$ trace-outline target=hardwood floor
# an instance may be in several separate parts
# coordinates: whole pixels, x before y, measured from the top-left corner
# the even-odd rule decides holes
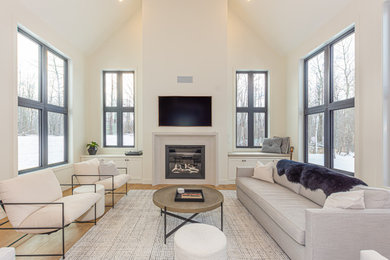
[[[13,245],[16,249],[17,254],[41,254],[60,253],[62,240],[61,239],[61,231],[59,231],[49,235],[29,235]],[[73,223],[66,228],[65,229],[65,245],[66,251],[72,247],[93,225],[88,223]],[[22,233],[18,233],[12,230],[0,230],[0,248],[8,245],[23,235]],[[159,189],[171,185],[157,185],[155,186],[143,184],[129,184],[129,190],[136,189]],[[233,185],[219,185],[221,186],[206,185],[220,190],[235,190],[237,186]],[[59,259],[59,257],[34,257],[33,259]],[[106,195],[106,204],[111,204],[111,195]],[[115,203],[120,199],[126,195],[115,195]],[[117,190],[119,192],[125,192],[125,185]],[[64,191],[64,196],[70,195],[71,191],[69,190]],[[5,218],[0,221],[1,224],[8,219]],[[11,227],[8,223],[1,227]],[[112,209],[110,208],[106,208],[106,212]],[[17,258],[20,259],[30,259],[32,258]]]

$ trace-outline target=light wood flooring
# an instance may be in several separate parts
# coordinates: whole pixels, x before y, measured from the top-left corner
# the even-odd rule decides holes
[[[18,242],[14,246],[18,254],[42,254],[61,253],[61,231],[48,235],[29,235]],[[93,225],[88,223],[73,223],[65,229],[65,245],[66,251],[72,247]],[[23,235],[12,230],[0,230],[0,248],[8,245]],[[128,189],[159,189],[170,185],[157,185],[155,186],[143,184],[129,184]],[[222,190],[236,190],[236,185],[222,185],[218,186],[208,185],[207,186]],[[33,258],[17,258],[20,259],[59,259],[59,257],[35,257]],[[106,197],[106,203],[111,204],[111,195],[107,194]],[[126,195],[115,195],[115,203],[120,199]],[[119,192],[125,192],[125,185],[117,190]],[[70,195],[71,191],[69,190],[64,191],[64,196]],[[11,227],[8,223],[1,227]],[[2,223],[8,219],[1,219],[0,223]],[[107,207],[106,212],[112,209]]]

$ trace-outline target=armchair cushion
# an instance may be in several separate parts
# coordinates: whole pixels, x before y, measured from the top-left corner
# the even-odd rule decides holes
[[[61,198],[53,202],[64,202],[64,226],[71,223],[81,216],[88,210],[101,198],[102,194],[92,193],[85,193],[81,194],[73,195]],[[62,227],[62,205],[48,205],[36,211],[24,220],[19,227]],[[18,230],[19,232],[28,233],[45,233],[50,232],[56,229],[50,230],[45,229],[37,230],[29,230]]]
[[[96,175],[91,177],[85,176],[77,176],[77,180],[78,180],[80,184],[93,184],[99,181],[99,160],[96,158],[90,160],[82,162],[76,163],[74,163],[74,173],[77,175]]]
[[[130,176],[126,174],[120,174],[115,176],[114,177],[114,189],[116,189],[120,187],[126,183],[130,178]],[[105,188],[105,190],[112,190],[112,179],[110,176],[109,178],[96,182],[96,184],[102,184]]]
[[[15,248],[13,247],[3,247],[5,248],[0,248],[0,259],[5,260],[14,260],[15,258]]]
[[[17,177],[0,182],[0,199],[5,203],[21,203],[38,202],[43,203],[56,201],[62,197],[62,191],[59,183],[55,175],[51,169],[46,169],[37,172],[21,175]],[[30,215],[46,205],[6,205],[5,209],[8,218],[13,227],[17,227]]]

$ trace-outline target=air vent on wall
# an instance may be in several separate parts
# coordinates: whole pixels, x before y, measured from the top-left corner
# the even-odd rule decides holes
[[[191,76],[178,76],[177,79],[177,83],[193,83],[193,77]]]

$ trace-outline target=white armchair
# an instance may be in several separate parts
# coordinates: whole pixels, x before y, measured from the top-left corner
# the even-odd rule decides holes
[[[376,251],[372,250],[363,250],[361,251],[360,252],[360,260],[387,260],[389,259],[385,257],[380,254]]]
[[[72,175],[72,186],[77,184],[74,184],[74,180],[76,177],[80,184],[101,184],[105,187],[105,191],[109,194],[111,194],[112,202],[111,208],[112,206],[114,209],[114,194],[127,194],[128,190],[128,182],[131,177],[127,174],[107,175],[103,175],[99,173],[99,167],[100,161],[96,158],[90,160],[82,162],[76,163],[74,165],[74,175]],[[122,193],[115,191],[119,188],[124,185],[126,186],[126,192]]]
[[[3,260],[15,260],[15,248],[11,247],[7,247],[5,248],[0,248],[0,259]]]
[[[22,238],[28,234],[46,234],[62,230],[62,254],[48,254],[39,256],[60,256],[64,257],[65,253],[64,238],[64,228],[73,222],[94,206],[96,212],[96,202],[101,198],[101,194],[91,193],[80,194],[62,197],[62,190],[58,181],[55,175],[51,169],[45,169],[45,170],[23,175],[0,182],[0,198],[2,201],[0,205],[4,206],[8,219],[4,224],[9,222],[13,228],[0,228],[0,230],[12,229],[25,234]],[[37,256],[35,255],[16,255],[19,256]],[[96,216],[94,222],[96,225]]]

